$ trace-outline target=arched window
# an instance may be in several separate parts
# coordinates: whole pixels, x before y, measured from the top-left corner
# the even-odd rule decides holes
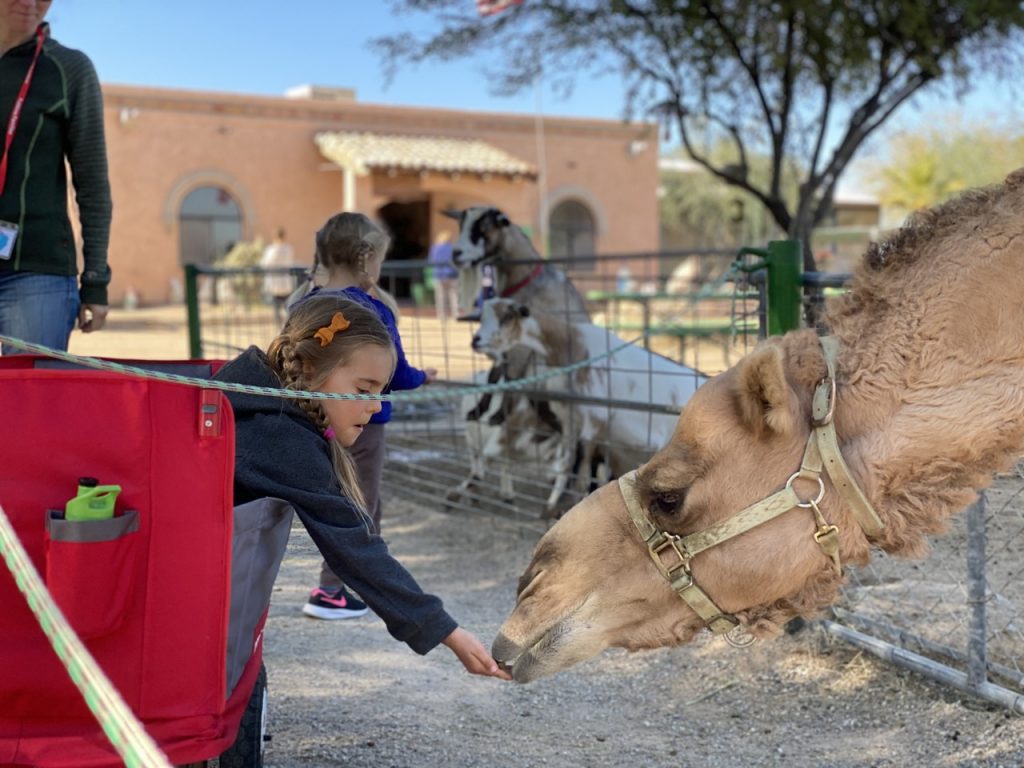
[[[227,253],[242,236],[242,217],[240,207],[230,193],[219,187],[208,186],[195,189],[183,199],[179,215],[180,229],[180,259],[182,264],[210,265]]]
[[[570,258],[595,255],[596,250],[596,230],[594,217],[587,206],[577,200],[566,200],[556,205],[550,215],[549,235],[551,255],[555,258]],[[578,265],[583,268],[593,268],[594,261],[589,260]]]

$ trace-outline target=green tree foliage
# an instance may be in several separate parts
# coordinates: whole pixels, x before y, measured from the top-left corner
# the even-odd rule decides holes
[[[1024,165],[1024,135],[998,126],[989,121],[966,123],[937,114],[933,119],[924,121],[929,127],[916,131],[904,131],[891,138],[879,157],[865,163],[864,176],[876,191],[882,204],[897,213],[903,215],[944,201],[965,189],[999,182],[1011,171]]]
[[[767,211],[750,192],[712,176],[703,166],[696,166],[696,170],[680,172],[671,168],[661,170],[659,182],[659,214],[663,235],[675,248],[704,247],[732,249],[745,245],[760,245],[783,236]],[[748,159],[751,178],[755,184],[766,184],[770,173],[770,158],[752,154]],[[735,149],[731,144],[723,142],[711,150],[710,156],[715,164],[725,166],[736,162]],[[785,174],[782,184],[784,199],[792,205],[798,197],[798,170]],[[678,150],[670,159],[687,159],[684,152]]]
[[[239,241],[234,244],[229,251],[216,261],[215,266],[232,269],[253,268],[259,266],[264,246],[262,238],[257,237],[251,241]],[[262,273],[240,273],[224,279],[228,280],[229,289],[235,299],[245,305],[256,305],[262,303],[263,299],[262,293],[263,277]]]
[[[711,174],[755,198],[786,235],[809,243],[810,231],[827,216],[839,178],[865,140],[920,88],[949,76],[964,84],[975,67],[984,66],[987,72],[1009,68],[1024,22],[1022,4],[1003,0],[893,0],[528,0],[500,14],[480,18],[470,0],[392,0],[397,20],[415,11],[432,16],[437,33],[403,33],[376,40],[390,73],[403,64],[489,53],[496,92],[512,92],[533,82],[543,66],[546,79],[568,87],[584,72],[618,69],[629,86],[625,114],[657,118],[678,137],[689,155]],[[785,175],[797,164],[801,168],[796,199],[788,201],[785,192]],[[754,178],[751,156],[767,156],[769,172],[764,180]],[[732,144],[734,159],[724,164],[716,161],[712,151],[724,141]],[[805,250],[809,268],[814,264],[809,246]]]

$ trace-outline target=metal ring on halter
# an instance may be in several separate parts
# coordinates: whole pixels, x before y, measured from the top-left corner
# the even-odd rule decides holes
[[[822,501],[825,491],[824,483],[821,477],[817,475],[816,479],[819,486],[818,496],[815,499],[807,501],[798,501],[796,506],[800,508],[810,508]],[[798,471],[789,478],[786,483],[786,489],[791,488],[795,479],[802,476],[802,472]]]

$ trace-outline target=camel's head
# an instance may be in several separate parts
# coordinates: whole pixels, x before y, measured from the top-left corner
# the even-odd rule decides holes
[[[562,670],[609,647],[640,649],[687,643],[706,626],[704,620],[678,596],[651,556],[627,509],[619,484],[612,482],[584,499],[544,535],[519,583],[516,605],[493,644],[494,657],[510,669],[516,681],[525,682]],[[670,444],[639,469],[634,486],[637,500],[655,525],[669,533],[683,535],[704,531],[782,489],[800,464],[809,431],[809,398],[815,372],[807,386],[785,369],[780,346],[769,344],[757,349],[733,368],[703,385],[684,408]],[[833,599],[840,581],[833,563],[813,538],[818,526],[810,509],[795,508],[692,557],[692,579],[723,613],[733,616],[754,636],[772,634],[792,615],[809,613]],[[801,498],[814,496],[816,488],[801,487]],[[823,503],[824,515],[833,514]]]

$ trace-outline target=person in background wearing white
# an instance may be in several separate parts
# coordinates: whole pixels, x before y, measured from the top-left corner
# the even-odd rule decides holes
[[[275,318],[278,324],[282,324],[286,316],[286,306],[289,297],[295,289],[295,281],[291,274],[276,272],[264,275],[263,292],[274,308]],[[260,266],[266,269],[286,268],[294,266],[294,252],[292,247],[286,240],[286,231],[279,227],[271,243],[267,245],[262,254]]]

